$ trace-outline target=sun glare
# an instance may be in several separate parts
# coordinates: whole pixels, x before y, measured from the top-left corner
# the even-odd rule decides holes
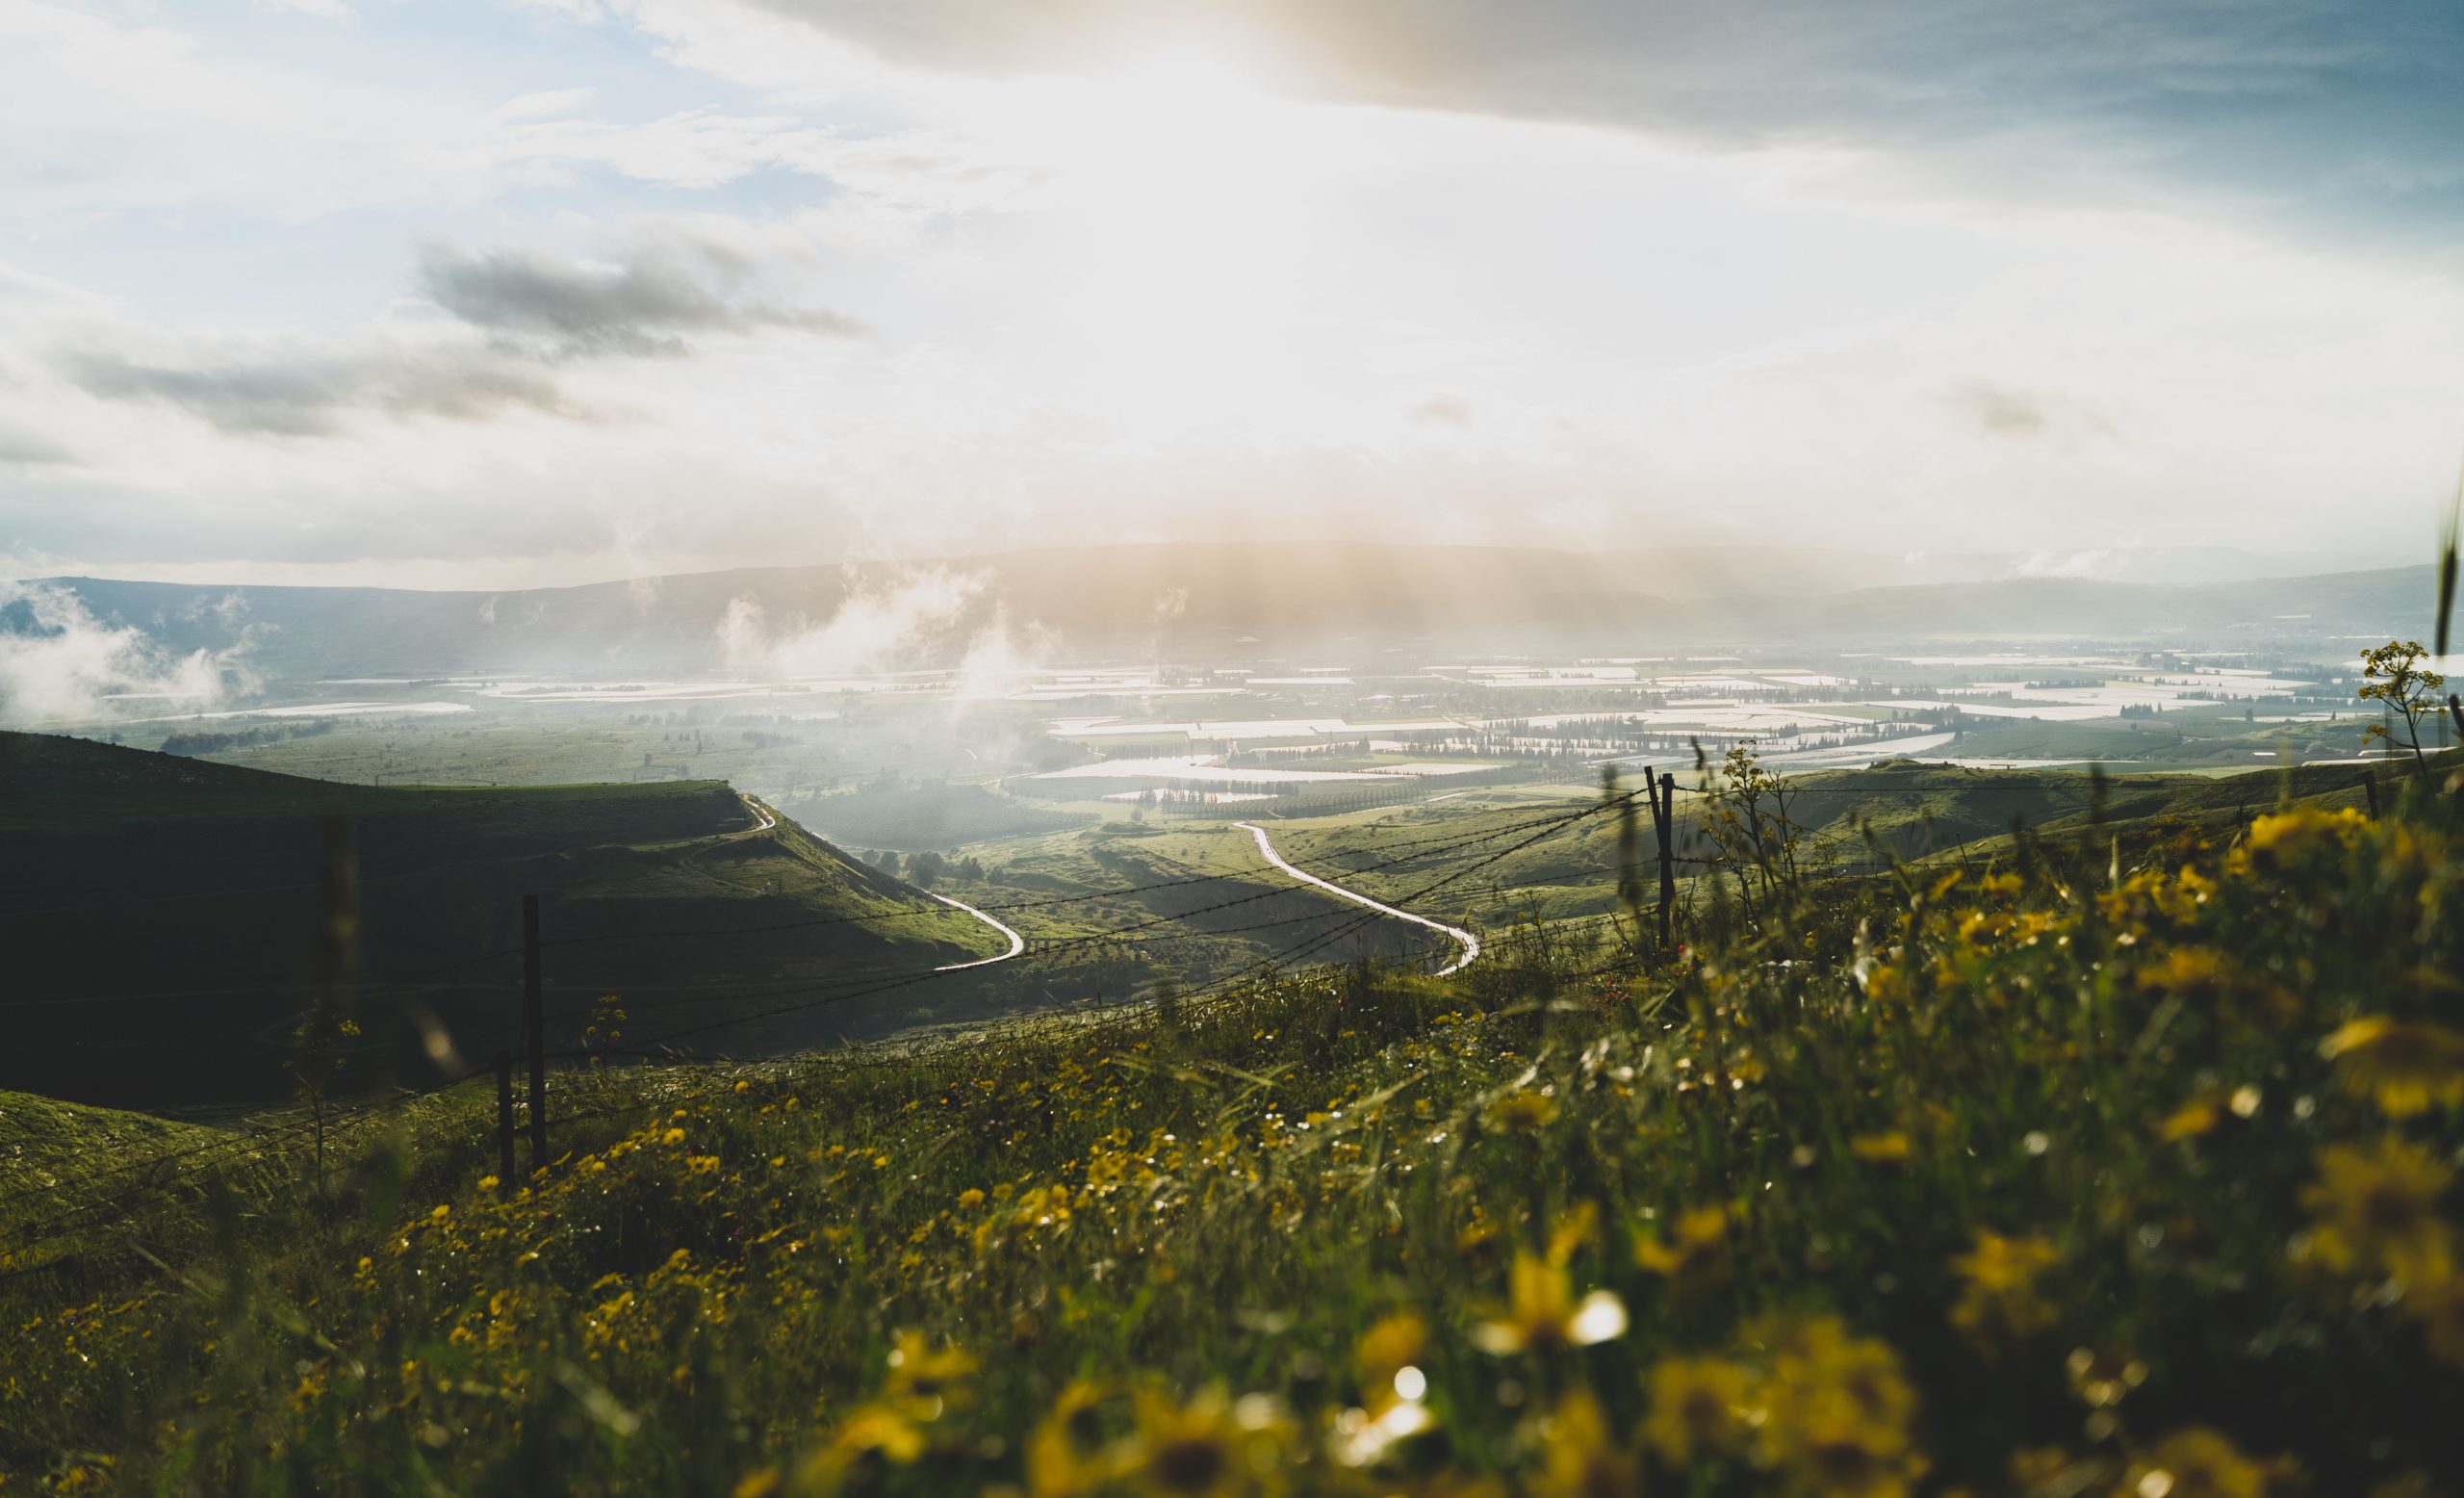
[[[1278,97],[1267,71],[1236,49],[1183,45],[1142,52],[1092,77],[1046,78],[1011,85],[998,104],[1003,133],[1041,161],[1072,220],[1083,297],[1078,325],[1104,341],[1144,338],[1168,323],[1186,334],[1194,323],[1244,325],[1261,297],[1271,297],[1300,194],[1321,177],[1350,137],[1346,111]]]

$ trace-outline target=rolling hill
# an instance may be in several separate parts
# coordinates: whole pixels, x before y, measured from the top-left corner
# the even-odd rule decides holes
[[[12,959],[6,1005],[15,1040],[0,1059],[0,1084],[87,1100],[151,1105],[255,1100],[283,1094],[293,1020],[321,983],[338,837],[358,914],[348,952],[364,1031],[346,1069],[352,1085],[424,1082],[485,1059],[514,1036],[520,988],[521,896],[540,895],[551,1046],[577,1042],[600,994],[623,994],[634,1037],[674,1027],[649,1012],[672,1005],[700,1023],[762,1007],[758,994],[879,972],[911,973],[1003,949],[988,926],[860,864],[715,782],[480,789],[346,787],[43,735],[0,734],[0,938]],[[834,1033],[827,1008],[789,1026],[730,1035],[732,1045],[810,1043]]]
[[[1811,646],[1836,641],[2013,636],[2231,642],[2345,633],[2425,633],[2431,588],[2426,567],[2185,583],[2018,574],[2007,566],[1912,567],[1901,559],[1780,550],[1563,551],[1344,543],[1234,543],[1060,548],[925,562],[748,569],[503,593],[300,587],[225,587],[74,578],[55,579],[104,624],[139,629],[168,652],[241,651],[251,669],[275,678],[550,673],[609,675],[832,669],[769,655],[767,646],[821,625],[858,597],[899,625],[900,649],[867,664],[950,665],[988,628],[1032,629],[1061,656],[1160,652],[1184,660],[1297,650],[1335,641],[1484,650],[1662,647],[1680,642],[1782,640]],[[914,609],[898,603],[921,577],[936,602]],[[21,607],[0,610],[0,631],[32,627]]]

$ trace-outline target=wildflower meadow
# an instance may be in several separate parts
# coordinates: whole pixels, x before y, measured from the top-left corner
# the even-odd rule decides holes
[[[323,1174],[270,1146],[186,1194],[129,1201],[68,1242],[0,1268],[10,1353],[0,1370],[0,1491],[217,1493],[1623,1494],[2418,1495],[2464,1490],[2464,1221],[2453,1180],[2464,1138],[2464,827],[2450,762],[2373,818],[2349,797],[2283,801],[2246,824],[2146,840],[2016,838],[1993,860],[1902,865],[1888,878],[1781,886],[1757,914],[1701,910],[1673,949],[1633,929],[1585,944],[1504,941],[1494,962],[1445,981],[1368,966],[1268,977],[1102,1021],[991,1028],[969,1043],[740,1066],[603,1067],[559,1075],[559,1159],[527,1176],[498,1174],[484,1100],[446,1097],[341,1133]]]

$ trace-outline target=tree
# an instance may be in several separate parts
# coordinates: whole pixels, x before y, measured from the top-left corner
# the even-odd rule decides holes
[[[2427,668],[2428,651],[2418,641],[2392,641],[2385,646],[2361,652],[2365,682],[2358,691],[2359,699],[2381,703],[2386,716],[2365,730],[2364,741],[2384,740],[2393,748],[2399,743],[2394,726],[2400,718],[2402,724],[2402,745],[2412,753],[2420,779],[2426,786],[2430,777],[2420,733],[2421,719],[2439,710],[2438,693],[2447,678]]]
[[[946,871],[946,861],[939,852],[928,850],[913,855],[907,861],[907,874],[910,881],[920,888],[929,889],[938,882]]]

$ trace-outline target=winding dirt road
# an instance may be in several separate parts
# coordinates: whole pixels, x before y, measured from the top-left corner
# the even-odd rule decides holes
[[[1245,821],[1232,824],[1251,832],[1261,855],[1274,867],[1299,881],[1389,917],[1410,922],[1443,934],[1458,944],[1459,952],[1454,960],[1437,970],[1436,976],[1450,975],[1477,960],[1481,950],[1479,940],[1473,932],[1425,917],[1376,900],[1305,871],[1286,860],[1273,847],[1264,827]]]
[[[1007,961],[1025,951],[1026,940],[1014,929],[981,910],[952,897],[926,891],[933,898],[974,917],[1006,936],[1011,943],[1009,950],[994,956],[940,966],[932,970],[937,972],[948,972],[966,969]]]

